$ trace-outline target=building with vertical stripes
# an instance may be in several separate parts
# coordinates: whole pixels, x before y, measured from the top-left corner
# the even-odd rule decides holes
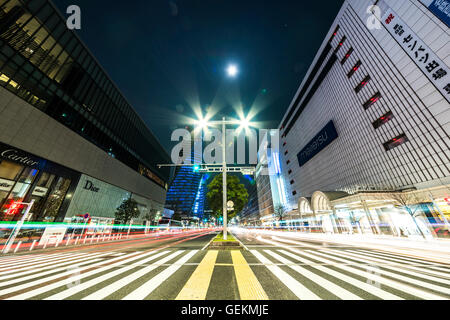
[[[76,34],[67,28],[65,19],[50,0],[0,0],[0,220],[17,220],[22,216],[18,213],[13,215],[8,208],[13,202],[34,200],[31,220],[49,222],[69,220],[87,214],[98,221],[113,221],[116,208],[126,199],[132,197],[138,204],[141,214],[138,220],[145,220],[154,210],[163,211],[170,175],[170,168],[159,169],[156,165],[170,162],[170,157],[154,135]]]
[[[448,1],[404,0],[346,0],[337,16],[280,124],[282,173],[285,181],[287,201],[290,206],[297,208],[296,215],[291,217],[293,224],[310,225],[309,230],[336,233],[361,233],[418,236],[448,236],[450,213],[450,56],[449,8]]]

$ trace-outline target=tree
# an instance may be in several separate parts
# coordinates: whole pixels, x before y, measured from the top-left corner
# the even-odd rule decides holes
[[[228,211],[228,218],[231,219],[244,208],[248,201],[249,196],[244,184],[240,183],[240,179],[236,176],[232,175],[227,175],[227,201],[233,201],[234,205],[233,211]],[[215,176],[211,183],[207,186],[208,192],[206,196],[208,203],[210,207],[214,212],[217,218],[222,215],[223,203],[223,183],[222,174],[220,174]]]
[[[149,210],[143,217],[144,220],[149,221],[152,223],[155,223],[156,218],[158,211],[158,210],[153,203],[150,206]]]
[[[279,205],[276,205],[274,210],[274,214],[278,220],[278,221],[282,221],[284,217],[285,217],[287,213],[286,208],[281,204],[277,204]]]
[[[398,193],[394,193],[390,194],[390,198],[395,201],[398,205],[400,207],[407,211],[408,213],[411,217],[420,233],[425,240],[426,238],[422,230],[418,224],[416,219],[415,214],[419,206],[417,205],[420,201],[413,193],[409,192],[396,192]]]
[[[115,219],[116,223],[121,224],[126,224],[130,222],[131,220],[140,216],[140,211],[138,207],[138,203],[130,197],[122,202],[122,203],[116,210],[115,215]]]

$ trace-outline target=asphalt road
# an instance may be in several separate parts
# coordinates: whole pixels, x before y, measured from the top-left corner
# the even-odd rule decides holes
[[[122,300],[141,300],[145,299],[160,300],[286,300],[345,300],[450,299],[450,262],[437,262],[401,254],[385,252],[362,247],[346,246],[325,242],[297,240],[287,237],[246,232],[235,234],[246,248],[241,250],[209,250],[205,248],[216,233],[204,232],[186,235],[168,236],[152,239],[126,240],[110,243],[102,243],[73,248],[58,248],[43,250],[30,254],[12,255],[0,258],[0,299],[99,300],[103,299]]]

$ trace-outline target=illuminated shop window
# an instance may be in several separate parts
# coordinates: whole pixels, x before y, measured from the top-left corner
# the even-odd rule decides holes
[[[381,98],[381,96],[380,92],[378,92],[373,96],[365,103],[364,104],[363,106],[365,110],[366,110],[375,103]]]
[[[386,151],[392,150],[393,149],[403,144],[404,143],[409,141],[405,134],[402,134],[398,136],[383,144],[384,147]]]
[[[376,129],[380,127],[384,124],[388,122],[394,117],[392,112],[390,111],[388,112],[374,122],[373,123],[374,128]]]
[[[343,59],[341,61],[341,65],[343,65],[351,55],[353,53],[354,49],[351,47],[345,55]]]
[[[360,67],[362,63],[361,62],[359,59],[357,62],[350,71],[347,76],[349,77],[347,78],[351,78],[354,74]]]
[[[362,90],[371,79],[371,78],[369,75],[365,77],[359,85],[355,88],[355,92],[358,93]]]

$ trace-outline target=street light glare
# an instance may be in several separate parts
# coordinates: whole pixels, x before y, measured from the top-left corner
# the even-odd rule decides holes
[[[233,77],[235,77],[237,75],[238,71],[238,69],[236,65],[233,64],[228,66],[227,71],[228,76]]]
[[[249,120],[247,119],[242,119],[240,123],[241,126],[246,129],[249,128],[250,124]]]
[[[208,126],[208,122],[207,120],[203,118],[203,119],[198,120],[198,122],[197,122],[199,127],[202,128],[204,128]]]

